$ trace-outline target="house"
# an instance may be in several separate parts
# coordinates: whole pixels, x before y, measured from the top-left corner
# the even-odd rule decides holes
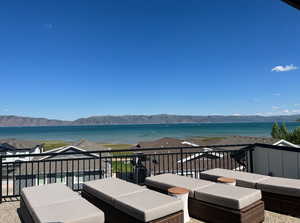
[[[45,152],[42,157],[39,157],[38,161],[53,162],[60,162],[57,173],[58,179],[54,179],[54,180],[66,183],[68,180],[76,182],[81,185],[86,179],[90,179],[89,175],[92,175],[99,178],[99,173],[101,173],[100,175],[109,176],[112,174],[111,165],[110,153],[101,153],[101,162],[99,161],[100,153],[97,151],[105,151],[109,150],[109,149],[98,143],[86,140],[81,140],[71,144],[67,146],[61,147]],[[73,179],[67,179],[69,175],[67,172],[75,172],[71,174]],[[51,181],[54,176],[49,176],[47,181]],[[90,153],[80,154],[80,152],[92,152],[95,151],[95,153]],[[66,160],[63,162],[66,162],[65,166],[60,160]],[[77,153],[77,154],[70,155],[69,153]],[[69,164],[73,162],[73,165]],[[71,165],[69,169],[69,165]]]
[[[143,160],[142,163],[148,171],[147,175],[159,174],[164,172],[183,173],[185,175],[199,176],[199,172],[205,170],[209,168],[214,168],[221,167],[233,169],[239,167],[239,164],[235,162],[232,162],[229,156],[230,154],[225,152],[221,153],[214,152],[212,148],[205,147],[201,148],[196,148],[200,146],[190,141],[166,137],[157,140],[144,142],[139,142],[134,148],[138,149],[141,148],[159,148],[156,150],[143,151],[144,154],[146,154],[147,159]],[[181,148],[185,148],[182,150],[183,152],[181,157]]]
[[[250,167],[246,165],[249,158],[248,152],[244,152],[242,149],[248,145],[258,143],[279,146],[287,146],[296,148],[299,147],[285,140],[280,140],[271,138],[263,137],[235,136],[230,136],[228,137],[223,137],[201,138],[183,140],[170,138],[163,138],[149,142],[139,142],[135,148],[160,148],[156,151],[144,151],[143,153],[147,154],[148,160],[144,161],[144,165],[149,171],[148,175],[153,174],[157,174],[161,172],[165,172],[172,168],[175,172],[184,170],[183,171],[185,175],[191,175],[196,176],[200,174],[194,170],[202,171],[213,168],[223,168],[241,170],[249,170]],[[180,149],[167,149],[171,147],[177,147],[181,148],[188,147],[188,148],[183,149],[183,156],[180,155]],[[200,146],[202,148],[196,148]]]
[[[43,153],[41,153],[28,162],[17,162],[12,165],[4,165],[2,169],[2,175],[5,182],[7,192],[17,193],[24,187],[39,185],[57,182],[66,184],[76,190],[79,190],[82,186],[83,182],[112,176],[112,169],[110,153],[101,153],[101,160],[98,152],[92,153],[80,153],[83,152],[87,152],[104,150],[108,150],[107,148],[96,143],[84,140],[81,140],[70,145],[53,149]],[[69,154],[77,152],[79,154]]]
[[[227,137],[222,137],[202,138],[194,139],[192,138],[187,140],[195,145],[202,146],[223,145],[245,144],[253,144],[257,143],[274,145],[283,146],[295,147],[295,148],[299,147],[299,146],[282,139],[276,139],[269,137],[262,137],[242,136],[229,136]],[[240,149],[240,147],[227,147],[227,149],[233,150]]]
[[[0,142],[0,155],[10,155],[29,154],[38,154],[42,152],[43,150],[43,144],[38,142],[21,140],[17,139],[1,139]],[[33,160],[32,159],[32,157],[24,157],[26,158],[18,157],[15,157],[11,158],[3,158],[3,162],[27,161]]]

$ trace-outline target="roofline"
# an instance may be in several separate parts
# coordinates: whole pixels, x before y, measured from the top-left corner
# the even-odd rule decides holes
[[[71,146],[59,147],[55,149],[63,148],[62,149],[57,151],[58,152],[54,152],[54,154],[49,155],[38,160],[43,160],[49,158],[49,157],[57,155],[71,148],[73,148],[82,152],[87,152],[87,151],[78,147],[70,145]],[[92,154],[88,154],[91,155],[98,156],[96,155],[95,155],[91,153]]]
[[[273,145],[277,145],[276,146],[280,144],[280,143],[284,143],[292,147],[296,148],[300,148],[300,146],[299,146],[288,141],[283,139],[280,140],[273,144]]]
[[[38,148],[36,147],[40,147],[44,146],[44,143],[35,145],[34,147],[28,148],[17,148],[9,143],[0,143],[0,147],[3,146],[1,147],[5,148],[9,150],[32,150]],[[4,146],[5,144],[10,146],[12,148],[10,148]]]

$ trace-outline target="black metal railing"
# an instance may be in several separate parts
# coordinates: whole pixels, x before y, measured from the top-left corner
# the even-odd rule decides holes
[[[252,172],[253,168],[252,159],[252,155],[253,145],[244,144],[240,145],[217,145],[213,146],[158,148],[120,150],[116,150],[58,153],[25,154],[0,156],[0,202],[5,198],[16,197],[20,196],[21,189],[26,187],[51,183],[64,183],[75,191],[81,190],[82,184],[87,181],[110,177],[116,177],[139,184],[143,184],[145,177],[165,173],[171,173],[189,176],[196,178],[200,178],[200,172],[208,169],[217,168],[234,169],[240,171]]]

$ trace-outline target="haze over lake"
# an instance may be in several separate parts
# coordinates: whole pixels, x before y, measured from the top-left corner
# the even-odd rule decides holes
[[[203,137],[222,136],[236,135],[249,136],[260,136],[269,137],[273,123],[225,123],[215,124],[217,123],[206,124],[200,123],[202,124],[164,124],[142,125],[116,125],[94,126],[71,126],[37,127],[4,127],[0,128],[0,138],[14,138],[32,140],[56,140],[73,141],[83,139],[100,142],[119,143],[135,143],[139,141],[144,141],[157,139],[163,137],[172,137],[183,138],[199,136]],[[295,129],[295,128],[300,126],[300,122],[291,122],[286,124],[289,130]]]

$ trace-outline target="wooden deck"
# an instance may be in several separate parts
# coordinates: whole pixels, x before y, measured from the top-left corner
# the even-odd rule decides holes
[[[19,208],[20,202],[17,200],[8,200],[0,204],[0,222],[11,223],[21,223],[20,219],[18,215],[17,210]],[[300,223],[300,218],[294,218],[289,216],[277,214],[272,212],[265,211],[265,223]],[[189,223],[203,223],[203,222],[192,219]]]

